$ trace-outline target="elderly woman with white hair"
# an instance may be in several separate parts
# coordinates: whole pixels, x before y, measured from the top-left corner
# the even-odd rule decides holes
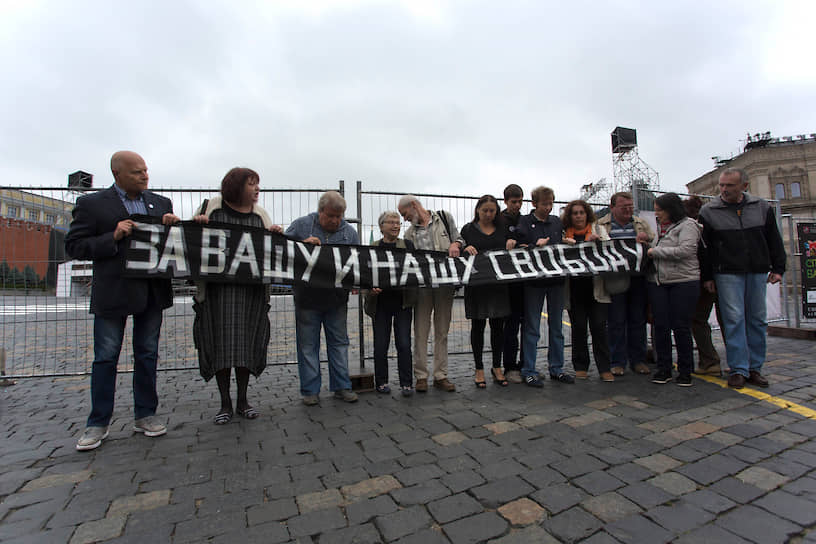
[[[388,366],[388,352],[392,326],[394,333],[394,337],[397,354],[398,373],[402,395],[407,396],[413,395],[412,376],[411,327],[413,308],[417,298],[416,288],[411,288],[383,290],[379,288],[372,288],[365,295],[365,311],[373,320],[375,382],[377,392],[386,394],[390,392]],[[414,250],[414,244],[399,237],[401,226],[401,215],[395,211],[385,211],[380,216],[378,222],[383,237],[373,242],[373,246],[389,249],[403,249]]]

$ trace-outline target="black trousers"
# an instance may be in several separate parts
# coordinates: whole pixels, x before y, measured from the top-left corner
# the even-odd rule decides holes
[[[375,381],[377,385],[387,384],[389,379],[388,364],[388,350],[390,343],[391,330],[393,325],[395,344],[397,352],[397,362],[400,386],[412,386],[412,366],[411,335],[412,309],[410,308],[393,311],[382,310],[379,306],[376,311],[373,325],[374,335],[374,355]]]
[[[610,372],[610,355],[607,329],[608,311],[609,304],[597,302],[594,298],[593,293],[592,282],[574,282],[572,277],[570,292],[570,307],[568,311],[570,317],[572,329],[572,363],[575,371],[585,371],[589,369],[590,360],[588,344],[587,324],[592,336],[592,349],[598,372]],[[580,283],[585,285],[575,285]]]
[[[504,339],[504,318],[490,318],[490,341],[492,353],[492,364],[493,368],[500,368],[502,360],[502,351]],[[487,320],[483,319],[471,319],[471,343],[476,369],[480,370],[484,368],[483,364],[484,334]]]

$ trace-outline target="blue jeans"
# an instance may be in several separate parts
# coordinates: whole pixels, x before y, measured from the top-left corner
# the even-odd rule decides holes
[[[766,356],[766,299],[767,273],[752,274],[715,274],[714,276],[723,323],[725,336],[727,360],[732,374],[739,373],[748,378],[750,370],[760,372]]]
[[[548,318],[548,371],[551,376],[556,376],[562,373],[564,361],[564,339],[562,327],[562,317],[564,306],[564,285],[561,283],[550,286],[540,287],[525,284],[524,289],[525,302],[523,324],[523,363],[521,372],[524,377],[537,375],[536,366],[537,345],[540,335],[541,311],[546,298]]]
[[[103,427],[109,425],[113,413],[116,383],[117,365],[122,345],[127,316],[107,317],[94,316],[94,357],[91,376],[91,393],[92,409],[87,421],[88,427]],[[146,310],[140,314],[133,315],[133,345],[134,363],[133,382],[134,410],[135,420],[154,415],[158,404],[158,398],[156,388],[156,375],[158,355],[158,343],[162,320],[162,310],[154,304],[149,304]]]
[[[646,358],[646,313],[647,293],[645,276],[630,276],[630,288],[624,293],[612,295],[608,313],[608,331],[611,366],[625,368],[628,362],[631,367],[639,363],[644,363]]]
[[[348,367],[348,349],[349,341],[347,331],[347,304],[328,310],[314,310],[301,308],[295,305],[297,354],[301,395],[318,395],[321,389],[321,378],[319,354],[320,348],[320,332],[322,324],[326,339],[326,348],[329,364],[330,390],[334,391],[351,388]]]
[[[678,373],[682,376],[690,376],[693,369],[693,344],[691,330],[692,320],[699,295],[700,283],[698,279],[694,281],[658,285],[654,283],[648,283],[649,300],[651,305],[654,324],[654,344],[657,357],[657,366],[659,370],[670,372],[672,367],[672,347],[671,336],[673,331],[676,345]]]

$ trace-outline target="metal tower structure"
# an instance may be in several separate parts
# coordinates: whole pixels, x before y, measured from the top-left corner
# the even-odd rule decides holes
[[[654,191],[659,191],[660,187],[658,172],[641,159],[638,153],[636,131],[628,128],[616,127],[612,133],[614,192],[627,191],[633,194],[636,211],[641,209],[652,210]]]
[[[594,204],[601,204],[608,205],[610,198],[614,191],[611,183],[605,178],[600,178],[599,180],[593,183],[589,183],[581,187],[581,193],[580,198],[585,201]]]

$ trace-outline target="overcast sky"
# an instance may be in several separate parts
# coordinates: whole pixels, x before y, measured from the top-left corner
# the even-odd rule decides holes
[[[617,125],[637,128],[640,156],[659,173],[662,189],[685,191],[684,184],[713,168],[711,156],[737,154],[747,133],[771,131],[774,137],[816,132],[816,75],[812,53],[816,1],[605,2],[366,0],[302,0],[294,2],[205,1],[66,1],[0,0],[0,173],[3,185],[65,186],[68,173],[79,169],[94,173],[96,187],[111,183],[108,161],[113,150],[132,149],[146,157],[153,187],[215,187],[230,166],[248,166],[260,172],[262,187],[322,187],[362,179],[365,189],[462,194],[500,193],[507,183],[520,183],[526,192],[541,183],[553,187],[559,201],[577,197],[582,184],[613,175],[609,132]]]

